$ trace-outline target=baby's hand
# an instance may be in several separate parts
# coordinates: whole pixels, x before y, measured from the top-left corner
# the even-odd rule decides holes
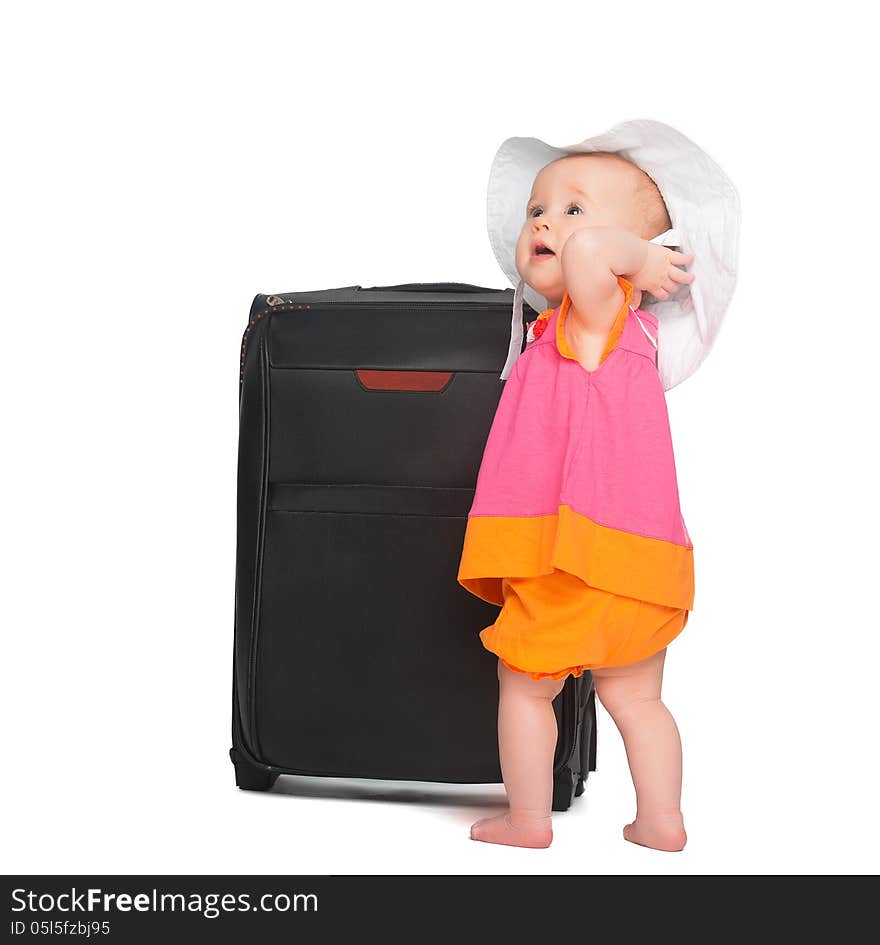
[[[678,284],[688,284],[694,281],[695,276],[678,268],[693,261],[694,256],[676,251],[655,243],[648,242],[644,264],[641,269],[627,277],[637,289],[648,292],[658,300],[665,300],[678,289]]]

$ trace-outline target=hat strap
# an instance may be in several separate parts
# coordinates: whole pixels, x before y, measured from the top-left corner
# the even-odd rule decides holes
[[[658,342],[651,334],[646,327],[643,322],[634,309],[631,306],[630,310],[637,320],[643,331],[655,349],[658,347]]]
[[[650,242],[668,246],[680,246],[680,237],[678,232],[675,228],[671,228],[650,240]]]
[[[514,293],[510,340],[507,358],[500,377],[501,380],[507,380],[515,362],[521,353],[523,334],[523,317],[522,306],[524,287],[524,281],[520,278]]]

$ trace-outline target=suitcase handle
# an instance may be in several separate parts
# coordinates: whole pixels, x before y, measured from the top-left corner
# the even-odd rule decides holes
[[[450,283],[414,283],[386,286],[356,287],[358,291],[390,291],[394,290],[418,292],[448,293],[464,293],[497,292],[498,289],[484,287],[461,283]]]

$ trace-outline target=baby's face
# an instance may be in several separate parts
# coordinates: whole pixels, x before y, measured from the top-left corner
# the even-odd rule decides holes
[[[654,187],[649,177],[636,166],[612,154],[585,154],[556,160],[544,167],[535,178],[526,211],[526,218],[516,246],[516,268],[521,278],[552,305],[558,304],[564,293],[561,254],[566,241],[575,231],[588,227],[602,226],[623,228],[647,240],[659,234],[663,229],[645,235],[652,225],[645,218],[645,187]],[[537,253],[536,246],[539,242],[545,244],[553,254]]]

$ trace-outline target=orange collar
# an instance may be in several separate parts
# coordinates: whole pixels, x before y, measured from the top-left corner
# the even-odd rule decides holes
[[[617,276],[617,281],[624,294],[623,302],[610,331],[599,363],[601,364],[616,347],[623,330],[629,310],[633,295],[633,285],[621,276]],[[567,290],[560,305],[556,328],[556,342],[559,353],[563,356],[574,360],[578,360],[568,344],[564,330],[565,319],[571,304],[571,298]]]

